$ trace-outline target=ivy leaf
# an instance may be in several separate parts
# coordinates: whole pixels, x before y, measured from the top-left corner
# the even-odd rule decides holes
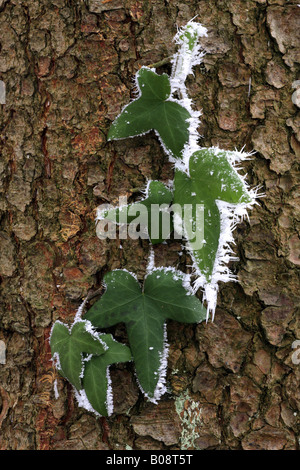
[[[229,162],[228,158],[232,152],[221,151],[214,149],[207,149],[205,148],[195,152],[191,157],[190,162],[190,175],[194,185],[200,186],[198,190],[203,200],[211,199],[216,200],[221,200],[233,204],[246,203],[251,203],[252,200],[241,177]]]
[[[100,356],[92,356],[90,360],[86,362],[83,379],[83,387],[87,397],[94,410],[98,412],[102,416],[108,416],[113,412],[112,395],[110,385],[109,366],[116,363],[127,362],[132,360],[130,349],[126,345],[116,342],[110,334],[104,334],[100,336],[102,341],[106,344],[108,348],[104,354]]]
[[[138,98],[124,108],[112,125],[108,134],[108,140],[121,139],[144,134],[154,129],[162,141],[163,148],[175,158],[182,158],[182,153],[185,145],[189,140],[189,124],[187,120],[191,117],[187,109],[182,106],[174,100],[170,99],[171,91],[170,79],[167,74],[159,75],[147,67],[142,67],[137,73],[136,78],[140,94]]]
[[[193,154],[190,158],[189,165],[189,176],[185,173],[179,170],[175,170],[174,191],[174,203],[179,205],[181,209],[180,217],[184,220],[185,205],[192,205],[194,209],[192,216],[192,223],[184,223],[186,236],[192,251],[193,256],[200,271],[205,277],[208,282],[212,274],[218,248],[221,230],[221,221],[219,209],[216,201],[222,201],[232,204],[249,204],[252,200],[242,179],[227,159],[227,152],[213,149],[201,149]],[[204,215],[204,224],[197,223],[196,219],[197,215],[195,209],[197,204],[203,205]],[[199,243],[200,239],[204,244]],[[197,247],[193,249],[193,244]]]
[[[206,317],[206,311],[201,302],[184,287],[184,274],[165,269],[157,269],[147,275],[142,290],[136,278],[126,271],[118,270],[107,273],[104,279],[107,289],[101,299],[95,303],[87,313],[86,317],[96,328],[106,328],[122,322],[126,325],[129,343],[135,365],[137,377],[140,387],[151,400],[157,400],[163,391],[163,378],[166,367],[166,348],[165,325],[167,319],[171,319],[179,322],[198,323]]]
[[[92,331],[90,322],[84,321],[76,321],[70,329],[64,324],[59,321],[56,321],[52,329],[50,339],[51,352],[53,357],[58,356],[58,364],[57,366],[61,374],[77,389],[81,389],[81,379],[83,368],[83,353],[89,354],[100,355],[104,354],[106,346],[98,338],[96,334]]]
[[[197,26],[195,29],[196,24],[192,22],[192,23],[186,25],[182,34],[179,35],[179,39],[184,43],[186,42],[188,46],[189,53],[193,52],[194,49],[197,43],[199,36],[198,30]]]
[[[172,201],[173,195],[171,191],[160,181],[150,181],[146,190],[146,197],[141,201],[125,206],[121,208],[117,207],[106,211],[98,215],[98,219],[105,219],[117,223],[125,223],[129,224],[136,220],[137,224],[139,221],[140,230],[145,238],[149,238],[153,245],[164,241],[169,236],[173,229],[172,219],[167,209]]]

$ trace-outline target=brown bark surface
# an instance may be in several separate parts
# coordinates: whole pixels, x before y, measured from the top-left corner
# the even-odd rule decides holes
[[[6,360],[0,366],[0,449],[181,449],[298,449],[300,392],[299,384],[300,366],[292,362],[292,343],[299,338],[299,218],[300,94],[292,84],[299,78],[300,46],[300,9],[295,1],[273,0],[104,0],[0,0],[0,79],[6,84],[6,105],[0,105],[0,273],[1,277],[0,338],[6,349]],[[111,122],[132,96],[133,76],[140,66],[155,64],[176,52],[172,41],[177,29],[195,16],[210,32],[202,42],[207,52],[203,63],[188,80],[188,91],[197,109],[202,109],[201,145],[255,151],[254,158],[243,165],[251,186],[261,185],[265,195],[235,232],[235,250],[240,260],[231,267],[241,282],[221,285],[215,321],[200,326],[168,323],[170,351],[167,382],[168,392],[157,405],[147,402],[137,389],[132,364],[115,366],[112,370],[115,412],[109,419],[98,419],[78,406],[66,381],[56,376],[52,366],[48,340],[50,328],[56,319],[71,323],[78,307],[87,294],[100,288],[104,272],[124,267],[143,278],[148,256],[147,241],[123,241],[101,241],[95,236],[95,207],[104,202],[116,202],[121,194],[135,199],[149,177],[167,182],[173,171],[154,134],[107,144],[106,135]],[[184,269],[188,261],[176,242],[155,247],[157,264]],[[117,339],[126,342],[126,332],[121,324],[112,331]],[[54,398],[53,383],[58,378],[59,399]],[[171,71],[167,63],[159,71]]]

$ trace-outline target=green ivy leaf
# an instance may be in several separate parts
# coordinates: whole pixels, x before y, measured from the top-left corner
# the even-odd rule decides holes
[[[168,318],[179,322],[198,323],[206,318],[206,311],[200,301],[183,286],[183,274],[169,270],[161,270],[157,269],[147,276],[142,290],[139,283],[130,273],[120,270],[109,272],[104,279],[107,289],[101,299],[95,303],[87,313],[86,317],[96,328],[106,328],[122,322],[126,325],[130,347],[135,365],[138,382],[143,390],[150,399],[156,398],[159,391],[162,368],[166,366],[164,357],[165,351],[165,323]]]
[[[135,203],[119,208],[118,207],[105,211],[102,216],[103,218],[119,224],[120,223],[125,220],[129,224],[141,216],[138,210],[142,205],[145,209],[145,217],[142,217],[141,229],[150,240],[153,245],[164,241],[169,236],[173,229],[172,219],[169,213],[163,208],[167,209],[172,201],[173,195],[171,191],[160,181],[151,181],[147,189],[147,193],[145,199]],[[159,212],[157,206],[162,206]]]
[[[100,356],[92,356],[90,360],[86,362],[83,379],[83,386],[87,397],[94,410],[98,412],[102,416],[109,416],[112,411],[111,394],[109,372],[109,366],[116,363],[127,362],[132,361],[131,351],[126,345],[116,342],[110,334],[104,334],[100,336],[102,341],[106,344],[108,348],[104,354]]]
[[[204,245],[197,249],[193,249],[193,256],[200,270],[205,276],[208,282],[212,273],[219,243],[220,233],[220,214],[216,201],[220,200],[232,204],[247,204],[251,203],[251,198],[243,181],[228,161],[226,151],[221,151],[217,152],[213,149],[201,149],[193,154],[190,158],[189,167],[190,176],[179,170],[175,170],[174,191],[174,203],[180,205],[182,210],[181,214],[184,219],[184,205],[190,204],[194,206],[202,204],[204,207],[204,233],[202,232],[203,227],[196,224],[196,211],[193,212],[193,224],[185,224],[186,234],[189,243],[204,236]]]
[[[158,134],[166,151],[171,153],[174,158],[182,158],[182,152],[189,139],[189,124],[187,120],[191,117],[188,110],[170,98],[171,91],[170,80],[167,74],[158,75],[149,68],[143,67],[137,73],[137,80],[140,92],[140,96],[135,100],[124,108],[112,125],[108,134],[108,140],[121,139],[144,134],[154,129]]]
[[[210,199],[223,201],[234,204],[244,203],[246,204],[251,202],[251,198],[241,177],[229,162],[227,157],[233,152],[217,151],[214,149],[205,148],[195,152],[191,157],[190,162],[190,175],[193,182],[194,186],[199,186],[198,192],[203,200]]]
[[[52,329],[50,339],[50,343],[52,356],[58,355],[58,368],[61,374],[77,389],[81,389],[81,379],[83,367],[83,353],[89,354],[100,355],[104,354],[105,350],[105,345],[97,337],[96,333],[91,332],[91,324],[86,321],[76,321],[70,329],[64,324],[59,321],[56,321]]]
[[[197,43],[199,35],[198,31],[193,26],[193,24],[187,24],[185,28],[183,33],[179,36],[179,39],[184,42],[187,42],[189,51],[192,52]]]

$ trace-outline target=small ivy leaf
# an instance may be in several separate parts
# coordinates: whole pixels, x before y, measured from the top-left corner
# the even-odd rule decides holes
[[[173,229],[172,219],[168,210],[169,206],[172,201],[173,195],[171,191],[160,181],[150,181],[147,186],[146,191],[146,195],[144,199],[132,204],[120,208],[118,207],[101,212],[101,206],[97,218],[98,220],[105,219],[113,222],[119,224],[125,223],[129,224],[135,221],[140,227],[140,232],[144,238],[149,238],[153,245],[162,242],[168,238]]]
[[[184,224],[185,234],[195,262],[198,268],[209,283],[213,270],[220,239],[221,227],[221,220],[217,201],[223,201],[230,204],[250,204],[252,200],[242,179],[227,159],[227,152],[223,151],[216,152],[215,149],[203,149],[196,152],[190,157],[189,166],[189,176],[185,173],[179,170],[175,171],[174,192],[174,203],[179,205],[181,209],[179,216]],[[184,223],[184,205],[190,205],[194,207],[192,215],[192,223]],[[203,220],[196,220],[197,214],[195,210],[196,205],[203,205]]]
[[[179,40],[184,43],[186,42],[187,43],[189,52],[193,52],[194,49],[197,43],[199,36],[198,28],[194,26],[198,26],[198,25],[192,22],[192,23],[186,25],[186,26],[183,31],[179,36]]]
[[[51,353],[54,358],[58,355],[58,362],[57,367],[61,374],[77,389],[81,389],[81,379],[83,368],[83,353],[89,354],[100,355],[104,354],[106,347],[106,345],[99,339],[97,334],[93,332],[90,322],[84,321],[76,321],[70,329],[64,324],[59,321],[56,321],[53,326],[50,338]]]
[[[155,402],[164,391],[164,376],[166,368],[166,344],[165,323],[168,318],[179,322],[200,323],[206,316],[206,310],[200,301],[185,288],[183,274],[171,269],[157,269],[147,275],[142,291],[136,278],[126,271],[118,270],[107,273],[104,279],[107,289],[101,299],[95,303],[87,313],[86,317],[96,328],[105,328],[123,322],[126,326],[129,343],[135,365],[138,383],[148,398]]]
[[[137,73],[136,78],[140,94],[138,98],[124,108],[121,113],[114,121],[108,133],[108,140],[121,139],[144,134],[152,130],[156,131],[167,153],[170,153],[173,158],[182,158],[182,154],[184,147],[189,141],[189,125],[188,120],[191,116],[187,109],[182,106],[174,100],[170,99],[171,91],[170,79],[167,74],[158,75],[153,71],[146,67],[142,67]]]
[[[106,344],[108,348],[104,354],[100,356],[93,356],[86,362],[83,379],[83,387],[87,397],[94,410],[102,416],[110,416],[113,410],[112,395],[110,383],[109,366],[116,363],[127,362],[132,361],[131,351],[126,345],[116,342],[110,334],[104,334],[100,336],[102,341]]]

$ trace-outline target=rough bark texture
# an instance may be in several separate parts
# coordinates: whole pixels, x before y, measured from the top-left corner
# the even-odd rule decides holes
[[[299,301],[299,187],[300,125],[299,92],[291,86],[299,78],[300,44],[300,9],[295,1],[273,0],[123,0],[35,0],[0,0],[0,79],[6,84],[6,105],[0,105],[1,149],[0,172],[0,273],[1,277],[0,338],[6,349],[6,362],[0,365],[0,449],[297,449],[299,428],[299,384],[300,366],[292,362],[292,342],[300,338],[298,305]],[[96,206],[104,202],[117,202],[119,195],[128,195],[134,200],[148,177],[169,180],[173,170],[154,135],[106,144],[106,135],[110,124],[131,96],[133,75],[141,65],[151,65],[174,54],[176,28],[195,16],[210,31],[203,44],[207,52],[204,62],[188,80],[188,89],[197,109],[202,109],[201,144],[258,151],[244,166],[250,185],[261,185],[265,196],[250,214],[250,220],[236,227],[236,248],[240,261],[232,266],[241,282],[221,285],[215,322],[197,326],[168,323],[170,349],[167,393],[157,406],[144,400],[136,385],[131,364],[112,368],[115,414],[109,419],[99,419],[79,408],[66,381],[58,377],[59,399],[54,398],[53,383],[56,376],[52,366],[48,340],[50,328],[56,319],[71,323],[77,308],[88,292],[98,290],[105,271],[125,267],[143,278],[148,254],[147,242],[124,241],[120,250],[118,241],[100,241],[96,236],[94,219]],[[157,263],[184,268],[188,261],[176,242],[155,247]],[[112,330],[118,340],[126,342],[126,332],[122,325]],[[171,68],[166,64],[158,70],[169,72]]]

